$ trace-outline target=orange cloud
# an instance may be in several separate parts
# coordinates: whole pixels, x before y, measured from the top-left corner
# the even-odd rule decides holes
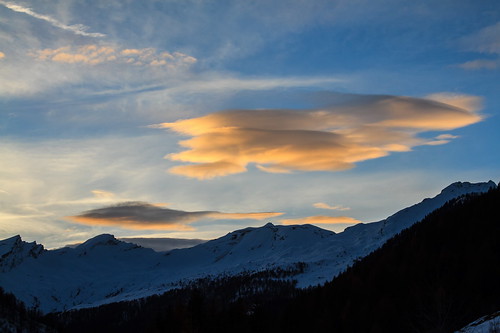
[[[259,220],[279,216],[284,213],[270,212],[246,213],[226,213],[214,211],[207,211],[189,212],[165,208],[161,206],[142,202],[127,202],[113,206],[90,210],[78,215],[66,217],[70,220],[77,223],[88,225],[113,226],[127,229],[142,230],[176,230],[183,231],[195,229],[188,224],[202,220],[240,220],[244,219]]]
[[[253,163],[262,171],[280,173],[288,173],[294,171],[337,171],[352,168],[358,162],[386,156],[392,152],[402,152],[411,151],[414,146],[447,143],[447,139],[430,140],[417,137],[420,132],[455,129],[481,121],[482,117],[477,112],[481,105],[479,98],[474,96],[442,94],[435,94],[426,99],[392,96],[359,96],[347,104],[314,110],[230,110],[217,112],[196,118],[179,120],[175,122],[157,124],[150,127],[169,129],[192,138],[179,142],[187,150],[167,155],[166,158],[191,164],[172,167],[169,172],[199,179],[206,179],[245,172],[248,164]]]
[[[5,56],[6,55],[2,52],[0,52],[0,59],[4,58]]]
[[[351,217],[343,216],[325,216],[319,215],[321,216],[312,216],[303,218],[289,219],[284,219],[280,221],[284,225],[307,224],[356,224],[362,222]]]
[[[139,49],[127,49],[121,50],[114,47],[91,44],[77,47],[71,46],[67,46],[55,49],[47,49],[31,52],[30,55],[39,60],[64,63],[94,65],[105,63],[114,63],[127,64],[139,66],[158,66],[173,67],[186,66],[196,62],[196,59],[186,54],[176,52],[168,57],[165,56],[166,52],[158,54],[155,49],[151,48]]]
[[[350,208],[349,207],[345,207],[340,205],[332,206],[328,204],[321,202],[317,203],[315,203],[312,205],[316,208],[332,210],[336,210],[343,211],[350,210]]]

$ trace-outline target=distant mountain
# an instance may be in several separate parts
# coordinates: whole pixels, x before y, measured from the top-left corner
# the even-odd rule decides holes
[[[13,293],[29,306],[38,307],[42,312],[60,311],[74,308],[89,307],[125,300],[130,300],[161,293],[199,278],[223,276],[277,269],[295,270],[299,287],[321,284],[330,280],[356,261],[378,248],[392,237],[421,219],[450,200],[469,193],[482,193],[497,186],[491,181],[486,183],[455,183],[447,187],[437,196],[405,209],[380,222],[356,225],[338,234],[310,225],[296,226],[277,226],[269,224],[259,228],[248,228],[236,231],[220,238],[190,248],[173,250],[165,253],[161,253],[116,239],[111,235],[100,235],[74,248],[65,248],[47,251],[35,243],[25,243],[18,236],[0,242],[0,286]]]
[[[194,239],[189,239],[167,238],[146,238],[144,237],[140,238],[136,237],[134,238],[130,237],[130,238],[124,237],[126,238],[118,238],[118,240],[129,243],[135,244],[145,248],[149,248],[154,250],[157,252],[161,252],[170,251],[174,249],[179,249],[192,247],[203,243],[208,240]],[[75,248],[83,243],[76,243],[72,244],[68,244],[64,247]]]
[[[146,248],[150,248],[158,252],[162,252],[169,251],[175,249],[189,248],[206,242],[206,240],[196,239],[188,239],[166,238],[117,238],[121,241],[136,244],[142,247]]]

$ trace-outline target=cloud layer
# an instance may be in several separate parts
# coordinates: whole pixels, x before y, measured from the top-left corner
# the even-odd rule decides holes
[[[259,220],[279,216],[283,214],[275,212],[251,213],[225,213],[214,211],[204,211],[190,212],[170,209],[155,205],[143,202],[127,202],[113,206],[86,211],[79,215],[67,217],[72,221],[82,224],[104,226],[115,226],[127,229],[142,230],[195,230],[188,224],[202,220],[240,220],[244,219]]]
[[[275,173],[287,173],[295,171],[336,171],[350,169],[358,162],[386,156],[392,152],[406,152],[419,145],[433,145],[447,143],[453,136],[428,139],[417,137],[421,132],[451,130],[475,123],[483,119],[477,112],[480,107],[480,98],[466,95],[435,94],[425,99],[394,96],[349,96],[348,102],[313,110],[276,109],[262,110],[230,110],[217,112],[201,117],[154,125],[156,127],[165,128],[193,138],[179,142],[187,150],[167,155],[170,160],[193,163],[189,165],[176,166],[170,169],[172,173],[200,179],[208,179],[247,171],[248,164],[255,163],[260,170]]]

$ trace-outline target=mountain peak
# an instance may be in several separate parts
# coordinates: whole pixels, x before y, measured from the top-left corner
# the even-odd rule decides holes
[[[10,237],[0,241],[0,246],[4,246],[8,244],[12,244],[17,243],[21,241],[22,241],[22,239],[20,235],[17,235]]]
[[[121,243],[123,243],[122,242],[116,239],[113,235],[109,234],[101,234],[90,239],[81,244],[76,247],[78,249],[89,249],[93,248],[97,246],[104,246],[117,245]]]
[[[27,258],[31,257],[36,259],[44,250],[43,245],[38,244],[35,242],[30,243],[23,241],[20,235],[16,235],[14,236],[0,241],[0,271],[7,271],[18,265]]]
[[[497,184],[491,180],[487,182],[474,183],[466,182],[455,182],[444,188],[441,192],[441,193],[446,194],[456,194],[457,192],[461,192],[468,193],[472,189],[480,190],[480,192],[486,191],[490,189],[498,187],[497,186]]]

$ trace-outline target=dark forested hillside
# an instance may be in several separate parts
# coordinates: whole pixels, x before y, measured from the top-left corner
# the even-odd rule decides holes
[[[259,320],[262,312],[267,315],[280,308],[300,292],[294,287],[297,282],[285,279],[304,269],[303,264],[298,264],[288,270],[277,270],[233,276],[201,279],[187,285],[183,288],[170,291],[160,295],[128,302],[112,303],[98,307],[47,315],[46,320],[49,325],[57,326],[61,332],[186,332],[233,332],[235,328],[242,332],[259,332],[267,326],[267,322]]]
[[[451,332],[482,316],[500,310],[500,192],[497,188],[486,194],[457,199],[426,217],[423,221],[390,240],[380,249],[359,262],[344,273],[323,287],[311,290],[305,293],[289,306],[284,323],[291,331],[300,331],[307,328],[316,331],[355,332]],[[309,322],[303,318],[315,318]]]
[[[500,190],[496,189],[482,195],[474,195],[452,201],[428,216],[422,221],[389,241],[382,247],[324,286],[302,290],[295,289],[293,284],[276,278],[286,276],[287,272],[264,273],[213,280],[202,280],[197,284],[159,296],[133,302],[112,304],[103,307],[64,313],[47,317],[47,321],[59,325],[61,331],[74,332],[133,332],[321,332],[453,332],[479,317],[500,310]]]
[[[42,316],[35,310],[26,309],[23,303],[16,299],[16,298],[13,294],[7,293],[0,287],[0,332],[4,333],[31,332],[40,332],[52,333],[57,331],[41,323]]]

